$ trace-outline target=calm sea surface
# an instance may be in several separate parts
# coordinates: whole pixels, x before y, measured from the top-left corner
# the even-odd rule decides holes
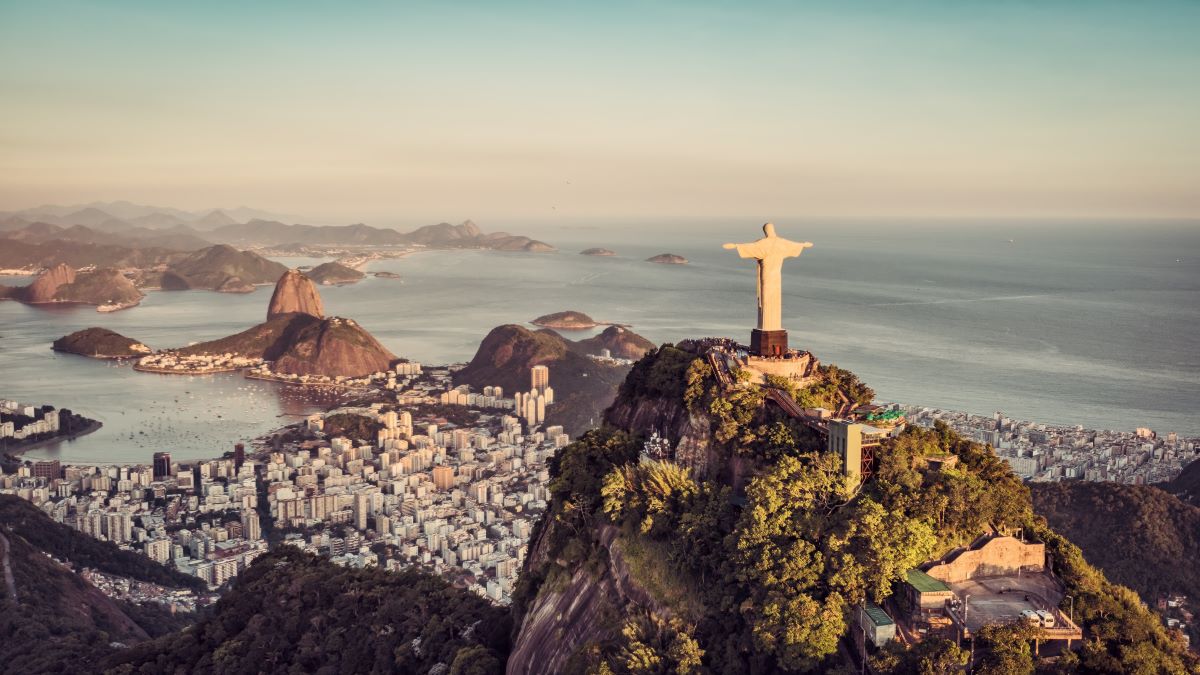
[[[967,227],[857,223],[791,226],[781,222],[779,235],[816,243],[799,258],[785,262],[784,317],[793,344],[858,373],[884,399],[983,413],[999,410],[1019,419],[1123,429],[1139,426],[1200,436],[1200,224],[1045,225],[1000,223]],[[328,313],[356,319],[397,354],[431,364],[467,361],[489,328],[567,309],[582,310],[597,319],[627,323],[656,343],[712,334],[748,340],[756,315],[754,265],[719,247],[724,241],[751,241],[761,232],[750,220],[741,224],[610,223],[564,229],[510,226],[560,247],[558,254],[433,251],[373,264],[367,271],[397,271],[403,280],[368,278],[356,285],[320,288]],[[104,326],[160,349],[228,335],[263,320],[271,289],[264,287],[249,295],[228,295],[199,291],[150,294],[138,308],[106,315],[85,307],[39,308],[0,302],[0,397],[67,407],[105,422],[102,431],[27,454],[70,461],[148,462],[152,451],[167,450],[180,459],[213,456],[318,407],[302,391],[227,375],[180,377],[137,373],[126,367],[50,351],[51,340],[87,326]],[[689,258],[687,266],[649,264],[643,259],[665,251]],[[592,245],[614,249],[617,257],[585,257],[575,253]],[[294,266],[321,261],[291,258],[279,260]]]

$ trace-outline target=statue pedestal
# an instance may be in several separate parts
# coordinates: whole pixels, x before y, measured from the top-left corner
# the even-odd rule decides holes
[[[753,328],[751,338],[751,353],[756,356],[769,357],[783,357],[788,351],[788,339],[786,330],[779,330],[765,331]]]

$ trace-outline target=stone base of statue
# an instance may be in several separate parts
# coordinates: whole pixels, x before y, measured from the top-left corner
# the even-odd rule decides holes
[[[819,373],[819,361],[809,352],[797,350],[790,350],[781,357],[767,357],[748,354],[741,366],[745,370],[755,375],[753,381],[764,383],[766,375],[788,378],[797,386],[802,388],[821,379]]]
[[[782,357],[789,352],[787,330],[775,330],[765,331],[753,328],[751,337],[750,354],[762,357]]]

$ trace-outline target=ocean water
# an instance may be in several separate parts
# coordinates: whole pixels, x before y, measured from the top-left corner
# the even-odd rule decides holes
[[[983,413],[999,410],[1020,419],[1118,429],[1148,426],[1158,431],[1200,434],[1200,223],[1150,224],[922,223],[779,223],[779,235],[816,244],[784,265],[784,320],[792,344],[857,373],[884,399]],[[750,241],[762,235],[756,223],[597,223],[567,228],[545,225],[507,227],[559,246],[559,254],[431,251],[374,263],[366,271],[397,271],[402,280],[371,278],[350,286],[320,287],[327,313],[354,318],[397,354],[431,364],[467,361],[490,328],[570,308],[598,319],[624,323],[657,343],[717,334],[747,341],[756,316],[754,263],[720,247],[724,241]],[[89,325],[108,327],[157,348],[220,337],[262,321],[271,289],[263,288],[249,295],[228,295],[199,291],[150,294],[138,308],[106,315],[85,307],[38,308],[0,302],[0,397],[65,406],[106,423],[93,435],[27,453],[73,461],[148,461],[152,451],[166,450],[181,458],[212,456],[320,406],[302,391],[228,374],[198,377],[160,376],[50,351],[51,340]],[[668,252],[686,256],[690,265],[647,264],[645,257]],[[616,257],[582,257],[576,252],[595,245],[615,250]],[[316,264],[319,260],[287,258],[286,265]]]

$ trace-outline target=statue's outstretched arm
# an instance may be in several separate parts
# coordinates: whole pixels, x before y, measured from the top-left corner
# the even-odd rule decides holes
[[[723,244],[723,249],[736,249],[738,246],[738,244],[732,243],[727,243]]]

